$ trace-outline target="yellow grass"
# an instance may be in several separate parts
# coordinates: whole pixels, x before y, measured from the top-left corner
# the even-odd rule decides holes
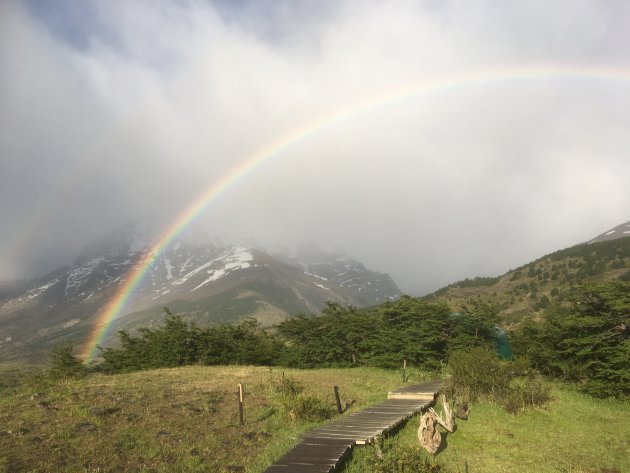
[[[131,471],[176,472],[221,472],[240,465],[248,472],[260,472],[297,442],[299,434],[315,425],[295,422],[283,407],[279,386],[283,376],[303,384],[305,394],[314,395],[334,406],[333,386],[338,384],[344,402],[354,400],[353,410],[385,398],[388,390],[401,385],[400,372],[371,369],[330,369],[306,371],[257,367],[203,367],[197,366],[139,372],[112,376],[94,374],[84,379],[54,382],[42,380],[27,383],[14,389],[5,389],[0,400],[0,472],[108,472]],[[236,393],[238,382],[245,385],[245,426],[239,426]]]

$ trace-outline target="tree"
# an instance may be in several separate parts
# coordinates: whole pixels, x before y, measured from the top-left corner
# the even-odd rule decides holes
[[[630,397],[630,308],[630,285],[623,281],[613,281],[605,283],[585,285],[573,298],[572,303],[569,307],[554,305],[545,311],[543,321],[526,321],[514,335],[514,346],[516,353],[530,358],[535,366],[546,374],[579,383],[583,390],[597,397]]]
[[[55,346],[50,354],[51,362],[50,375],[54,378],[72,378],[84,376],[87,371],[81,361],[72,354],[73,347],[71,345]]]

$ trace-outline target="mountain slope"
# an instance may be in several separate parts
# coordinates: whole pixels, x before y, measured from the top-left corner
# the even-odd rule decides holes
[[[371,305],[400,296],[400,292],[389,276],[367,270],[362,264],[341,253],[329,254],[319,249],[317,262],[302,253],[299,259],[285,255],[272,255],[263,250],[215,241],[199,235],[180,238],[164,251],[151,266],[130,298],[111,332],[159,323],[163,317],[162,308],[167,305],[174,313],[185,313],[187,317],[201,324],[212,324],[242,320],[247,317],[254,317],[264,324],[274,324],[297,312],[318,312],[328,300],[359,306]],[[81,344],[92,329],[99,312],[114,296],[125,280],[127,274],[151,247],[150,233],[131,224],[117,232],[87,246],[70,268],[63,268],[39,280],[5,284],[0,297],[0,359],[33,358],[46,351],[54,344],[65,343]]]
[[[630,220],[609,230],[601,234],[588,242],[589,243],[594,243],[611,240],[622,238],[630,236]]]
[[[553,303],[562,303],[579,285],[592,281],[606,281],[616,279],[630,280],[630,237],[621,237],[579,245],[552,253],[496,278],[479,278],[469,279],[452,284],[429,295],[427,299],[446,301],[456,310],[473,298],[498,305],[504,324],[509,325],[517,323],[525,317],[534,316],[538,312]]]

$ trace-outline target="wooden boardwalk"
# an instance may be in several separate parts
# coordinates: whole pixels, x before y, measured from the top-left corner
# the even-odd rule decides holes
[[[327,424],[305,434],[299,444],[266,470],[265,473],[333,473],[346,459],[354,445],[362,445],[370,443],[377,437],[391,430],[410,417],[426,408],[433,403],[442,383],[441,381],[434,381],[405,387],[388,393],[388,400],[342,418],[336,422]]]

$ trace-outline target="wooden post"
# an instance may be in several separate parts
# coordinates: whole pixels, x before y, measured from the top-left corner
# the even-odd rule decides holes
[[[240,425],[244,425],[244,414],[243,403],[244,391],[244,387],[242,383],[238,383],[238,399],[239,419]]]
[[[406,381],[406,375],[407,361],[406,356],[403,360],[403,375],[402,373],[403,383],[407,382]]]
[[[342,414],[343,413],[343,409],[342,408],[339,394],[339,390],[338,386],[334,386],[334,390],[336,401],[337,408],[338,414]]]

